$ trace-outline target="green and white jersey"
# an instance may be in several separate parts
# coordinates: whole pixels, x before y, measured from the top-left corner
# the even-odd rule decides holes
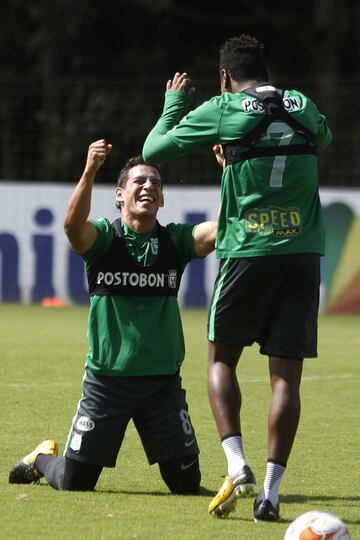
[[[182,326],[178,304],[176,296],[155,296],[149,297],[109,295],[95,295],[90,297],[90,308],[88,322],[88,332],[89,350],[86,360],[86,365],[93,373],[111,376],[143,376],[173,374],[178,370],[184,358],[185,350]],[[141,266],[151,265],[157,256],[157,232],[140,234],[130,229],[126,224],[122,224],[124,237],[128,251]],[[180,262],[184,268],[188,262],[196,257],[194,246],[193,234],[196,226],[189,224],[175,224],[171,223],[166,228],[177,251]],[[114,230],[109,221],[105,218],[93,221],[97,231],[97,237],[94,244],[83,256],[87,272],[109,249],[114,237]]]
[[[222,258],[232,258],[308,252],[324,254],[324,229],[318,192],[318,164],[316,155],[302,154],[301,155],[269,156],[248,159],[226,166],[223,172],[221,187],[221,207],[218,221],[217,244],[217,257]],[[144,158],[150,162],[163,163],[203,146],[212,146],[217,143],[225,144],[242,138],[254,128],[265,115],[258,101],[244,92],[234,93],[224,93],[209,100],[190,112],[180,121],[181,114],[189,105],[189,95],[179,91],[168,91],[165,96],[165,103],[162,116],[147,138],[143,150]],[[331,141],[332,136],[325,119],[313,102],[300,92],[293,90],[285,90],[283,98],[285,109],[314,134],[318,151],[324,149]],[[256,146],[277,146],[302,143],[304,138],[283,122],[276,120],[268,128],[265,136],[257,142]]]

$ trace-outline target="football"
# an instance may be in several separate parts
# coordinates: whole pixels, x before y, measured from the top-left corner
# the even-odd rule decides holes
[[[351,540],[350,534],[345,524],[337,517],[330,513],[322,511],[310,511],[300,516],[293,521],[285,532],[284,540]]]

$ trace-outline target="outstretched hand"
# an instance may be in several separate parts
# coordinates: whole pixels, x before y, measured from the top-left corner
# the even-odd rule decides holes
[[[166,87],[166,91],[182,91],[192,96],[195,92],[195,87],[191,86],[192,81],[191,80],[186,72],[182,73],[176,72],[173,78],[167,81]]]
[[[107,144],[106,139],[100,139],[90,144],[88,151],[86,165],[85,170],[95,173],[101,167],[109,153],[111,152],[112,148],[112,144]]]

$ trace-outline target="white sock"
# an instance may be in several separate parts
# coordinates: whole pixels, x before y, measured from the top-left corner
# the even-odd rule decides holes
[[[228,467],[228,476],[235,476],[241,471],[243,467],[246,463],[245,455],[244,455],[242,439],[241,434],[229,436],[223,439],[221,443],[227,459]]]
[[[285,471],[286,467],[277,463],[271,462],[267,462],[266,474],[263,486],[259,494],[258,495],[257,499],[269,499],[275,508],[278,504],[279,498],[279,490],[282,478]]]

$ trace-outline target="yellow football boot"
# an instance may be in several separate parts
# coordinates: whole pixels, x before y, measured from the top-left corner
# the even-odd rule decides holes
[[[223,484],[219,491],[209,505],[208,510],[211,515],[218,518],[226,518],[230,512],[234,511],[236,506],[237,500],[242,497],[252,494],[256,485],[256,481],[254,475],[249,467],[245,465],[240,474],[233,477],[226,476]]]
[[[9,483],[28,484],[33,482],[37,483],[43,475],[35,469],[34,464],[37,457],[40,454],[58,456],[58,445],[55,439],[46,439],[39,444],[33,451],[15,463],[10,472],[9,477]]]

